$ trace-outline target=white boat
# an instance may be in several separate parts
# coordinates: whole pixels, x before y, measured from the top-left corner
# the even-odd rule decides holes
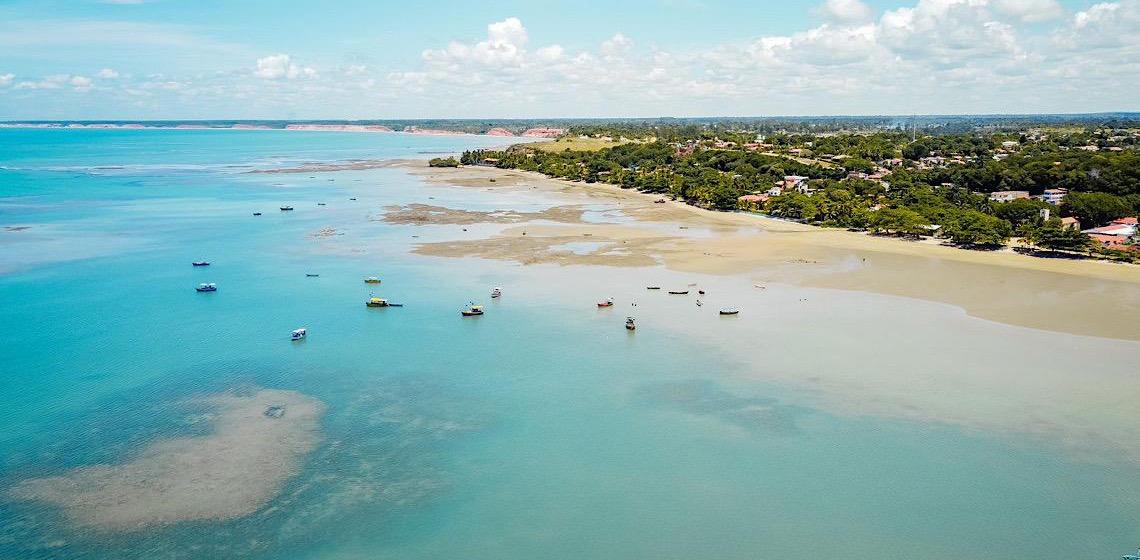
[[[306,337],[307,333],[307,329],[302,327],[294,330],[291,333],[291,340],[296,341],[302,340]]]
[[[496,287],[492,289],[491,297],[493,298],[497,298],[501,297],[502,293],[501,288],[497,287]]]
[[[625,329],[632,331],[636,329],[635,319],[632,317],[627,317],[625,325]]]

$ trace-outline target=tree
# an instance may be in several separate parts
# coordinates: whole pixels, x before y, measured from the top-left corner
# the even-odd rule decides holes
[[[1004,203],[998,203],[994,209],[994,214],[998,217],[1011,223],[1015,228],[1025,224],[1039,223],[1043,221],[1041,218],[1041,210],[1046,209],[1052,209],[1052,206],[1042,200],[1026,198],[1024,199],[1018,199]]]
[[[966,210],[959,213],[943,225],[943,232],[954,244],[990,247],[1002,246],[1011,235],[1012,229],[1008,221],[973,210]]]
[[[1052,251],[1086,251],[1092,247],[1093,242],[1088,235],[1071,228],[1061,228],[1058,223],[1054,222],[1036,229],[1032,236],[1033,242],[1039,247]]]
[[[869,222],[869,229],[874,232],[878,232],[917,237],[927,233],[926,226],[930,225],[923,216],[916,212],[907,208],[884,208],[871,215]]]
[[[811,221],[815,219],[818,213],[818,207],[811,197],[797,192],[790,192],[771,198],[768,203],[768,212],[773,215],[790,219]]]
[[[1065,215],[1076,217],[1083,225],[1100,226],[1108,223],[1112,220],[1131,214],[1132,209],[1125,199],[1111,194],[1098,192],[1088,193],[1082,193],[1074,192],[1067,195],[1061,209]]]

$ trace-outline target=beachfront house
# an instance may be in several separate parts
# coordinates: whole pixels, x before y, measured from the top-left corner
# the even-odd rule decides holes
[[[1030,198],[1030,195],[1028,191],[998,191],[990,193],[989,198],[991,200],[999,202],[1009,202],[1013,200]]]
[[[750,211],[759,211],[763,209],[764,203],[768,200],[769,196],[765,194],[749,194],[738,197],[738,208]]]
[[[1114,220],[1108,225],[1090,229],[1084,232],[1103,247],[1113,249],[1130,249],[1139,250],[1135,244],[1135,240],[1138,233],[1138,217],[1127,217]]]

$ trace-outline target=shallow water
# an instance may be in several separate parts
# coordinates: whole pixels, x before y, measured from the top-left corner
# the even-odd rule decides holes
[[[250,516],[114,532],[77,527],[55,506],[0,498],[0,558],[819,558],[1114,558],[1140,543],[1140,468],[1119,448],[1133,441],[1136,344],[1014,328],[969,318],[954,308],[899,298],[774,286],[741,297],[741,279],[706,278],[654,269],[558,268],[409,256],[413,242],[486,234],[475,227],[390,225],[375,219],[386,205],[417,202],[469,209],[541,210],[542,199],[530,194],[518,205],[480,190],[425,185],[399,169],[289,174],[245,174],[246,169],[360,158],[409,157],[491,143],[498,139],[286,131],[0,131],[0,226],[28,225],[27,231],[0,231],[0,321],[8,327],[0,358],[0,487],[93,464],[125,462],[152,441],[209,432],[209,422],[175,404],[191,396],[257,386],[298,391],[326,403],[321,443],[278,495]],[[1052,418],[1034,416],[1037,386],[1077,388],[1072,407]],[[689,297],[645,292],[644,285],[682,286],[691,281],[709,289],[702,309]],[[487,316],[462,320],[456,311],[470,299],[487,304]],[[1095,388],[1068,381],[1090,363],[1098,374]],[[365,309],[370,293],[406,304],[403,308]],[[632,335],[620,326],[626,314],[637,314],[640,328]],[[741,305],[739,318],[715,316],[721,305]],[[288,331],[307,326],[309,339],[292,344]],[[619,305],[599,311],[592,302],[611,295]],[[217,293],[194,293],[199,282],[217,282]],[[502,299],[487,298],[491,286],[503,286]],[[370,274],[383,277],[379,287],[362,283]],[[1062,357],[1040,350],[1065,346]]]

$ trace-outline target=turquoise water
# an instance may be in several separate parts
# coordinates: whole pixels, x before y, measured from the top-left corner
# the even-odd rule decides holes
[[[654,325],[653,301],[641,301],[645,322],[634,336],[620,328],[622,311],[597,312],[583,294],[592,285],[640,284],[635,271],[530,267],[468,259],[432,259],[407,253],[414,241],[470,236],[458,226],[419,228],[377,222],[385,205],[415,202],[478,209],[536,210],[549,203],[536,195],[498,201],[477,190],[425,185],[400,169],[289,174],[247,174],[248,170],[352,159],[417,158],[493,143],[497,139],[302,132],[0,130],[0,226],[28,228],[0,233],[0,323],[6,327],[0,359],[0,487],[86,465],[121,462],[152,440],[205,430],[169,403],[194,395],[254,385],[300,391],[327,403],[322,443],[278,496],[255,514],[229,521],[184,523],[123,534],[75,527],[53,506],[0,498],[0,558],[918,558],[1116,558],[1140,543],[1140,469],[1105,455],[1090,461],[1048,441],[930,422],[838,413],[802,386],[744,374],[747,367],[789,368],[834,362],[812,352],[856,335],[817,323],[812,333],[775,348],[758,341],[753,361],[721,351],[712,326],[700,338]],[[487,316],[463,321],[455,311],[472,298],[488,304]],[[407,307],[367,310],[361,303],[373,291]],[[1128,345],[1095,350],[1108,361],[1136,354]],[[814,294],[841,308],[860,296]],[[287,333],[308,326],[309,340],[292,345]],[[194,293],[199,282],[217,282],[217,294]],[[485,301],[496,284],[506,289],[502,301]],[[382,275],[381,287],[365,286],[363,276]],[[927,313],[919,306],[892,299],[910,313]],[[327,226],[336,230],[328,238],[311,235]],[[1037,336],[1008,328],[1003,337]]]

